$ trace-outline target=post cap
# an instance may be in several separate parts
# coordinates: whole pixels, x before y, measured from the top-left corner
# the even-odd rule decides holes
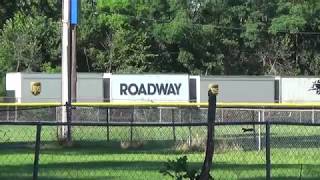
[[[212,95],[217,95],[219,91],[219,87],[218,84],[209,84],[208,89],[209,93],[214,94]]]

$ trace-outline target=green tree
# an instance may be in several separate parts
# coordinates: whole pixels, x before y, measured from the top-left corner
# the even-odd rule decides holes
[[[319,75],[319,63],[320,0],[301,0],[297,1],[275,0],[264,1],[258,0],[230,0],[226,1],[208,0],[148,0],[144,1],[120,0],[81,0],[80,23],[78,27],[77,44],[78,71],[117,72],[128,72],[132,73],[153,72],[185,73],[207,75],[225,74],[230,75],[261,75],[265,74],[280,75]],[[47,0],[3,0],[0,4],[1,15],[0,20],[1,35],[0,60],[2,73],[9,71],[59,71],[61,57],[60,38],[61,1]]]
[[[2,30],[0,36],[0,54],[1,72],[4,73],[12,71],[40,71],[40,67],[43,62],[56,62],[59,55],[58,46],[59,48],[59,30],[57,24],[50,19],[43,16],[38,16],[34,17],[26,16],[22,13],[17,13],[13,18],[7,21]]]

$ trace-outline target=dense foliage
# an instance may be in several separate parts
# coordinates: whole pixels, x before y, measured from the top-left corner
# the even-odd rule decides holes
[[[184,73],[206,75],[319,75],[320,69],[320,0],[314,0],[81,0],[81,6],[80,23],[77,30],[77,46],[78,71],[87,72],[109,72],[134,73],[151,72]],[[48,72],[60,72],[61,58],[61,1],[53,0],[0,0],[0,77],[9,71]]]

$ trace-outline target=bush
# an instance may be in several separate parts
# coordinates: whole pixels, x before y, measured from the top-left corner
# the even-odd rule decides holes
[[[200,175],[200,170],[192,169],[188,166],[187,160],[187,156],[183,156],[175,160],[169,160],[169,161],[165,163],[165,168],[159,171],[165,176],[169,176],[176,179],[177,180],[189,179],[190,180],[198,180]],[[211,176],[210,179],[212,179]]]

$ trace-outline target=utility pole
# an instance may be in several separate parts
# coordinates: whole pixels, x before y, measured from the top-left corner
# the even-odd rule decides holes
[[[76,34],[78,21],[79,7],[78,0],[71,0],[71,15],[70,19],[71,27],[71,67],[71,102],[76,102],[77,96],[77,61],[76,50],[77,52],[76,45]]]
[[[69,90],[71,94],[70,95],[70,103],[76,102],[77,100],[77,58],[76,53],[77,55],[76,44],[76,35],[78,20],[78,0],[71,0],[71,63],[70,72],[71,70],[70,77],[70,87],[71,89]],[[74,113],[72,113],[72,104],[70,104],[69,111],[70,120],[68,121],[70,122],[75,119],[76,119],[76,117]],[[68,141],[71,142],[71,126],[68,126],[69,136]]]
[[[70,103],[69,82],[70,70],[69,68],[71,56],[70,58],[70,4],[70,0],[63,0],[62,9],[63,7],[62,16],[62,76],[61,74],[62,82],[61,87],[62,87],[61,91],[62,97],[61,101],[63,106],[62,105],[61,116],[61,122],[65,123],[68,119],[68,109],[67,105],[71,104]],[[66,142],[68,139],[67,135],[69,134],[68,131],[68,127],[66,126],[59,126],[58,129],[58,140],[61,142]]]
[[[72,51],[71,70],[71,102],[76,102],[77,100],[77,63],[76,50],[77,52],[76,45],[76,33],[77,27],[74,25],[72,25],[71,28],[71,39],[72,44],[71,47]]]

